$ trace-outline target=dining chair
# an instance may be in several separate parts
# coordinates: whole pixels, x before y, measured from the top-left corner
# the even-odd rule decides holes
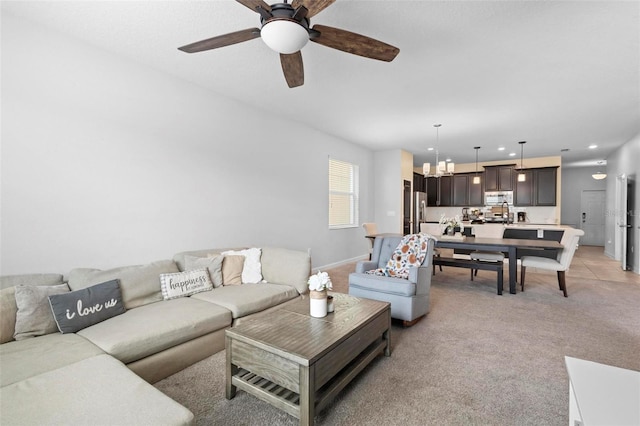
[[[560,242],[563,247],[559,252],[556,259],[532,256],[523,256],[521,259],[521,290],[524,291],[525,277],[525,271],[527,267],[533,267],[546,270],[556,271],[558,280],[559,288],[563,291],[564,297],[568,297],[566,288],[565,271],[569,269],[571,263],[579,242],[579,238],[584,235],[584,231],[580,229],[566,228]]]
[[[374,242],[375,238],[371,238],[370,236],[375,235],[378,233],[376,223],[363,223],[362,226],[363,227],[365,232],[365,236],[369,241],[370,246],[369,249],[369,259],[371,259],[373,250]]]
[[[471,260],[490,262],[503,263],[505,257],[502,252],[486,251],[475,250],[469,254]],[[480,225],[473,226],[473,233],[475,237],[482,238],[501,238],[503,234],[497,235],[496,232],[495,227],[489,226]],[[471,269],[471,280],[473,281],[474,276],[477,276],[478,269]]]

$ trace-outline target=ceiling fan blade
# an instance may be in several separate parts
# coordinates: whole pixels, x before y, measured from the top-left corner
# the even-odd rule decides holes
[[[236,0],[236,1],[257,13],[259,13],[258,8],[262,8],[267,11],[271,13],[271,6],[264,1],[262,0]]]
[[[285,78],[289,87],[292,88],[300,86],[304,84],[304,74],[302,56],[300,51],[290,54],[280,54],[281,64]]]
[[[301,6],[305,6],[308,10],[307,17],[310,18],[317,14],[335,2],[337,0],[293,0],[290,5],[295,9]]]
[[[396,57],[399,52],[398,48],[374,39],[344,30],[321,25],[314,25],[312,30],[318,31],[321,35],[313,36],[309,40],[325,46],[368,58],[390,62]]]
[[[260,37],[260,30],[257,28],[251,28],[218,36],[186,45],[178,48],[180,50],[189,53],[194,53],[214,49],[246,41]]]

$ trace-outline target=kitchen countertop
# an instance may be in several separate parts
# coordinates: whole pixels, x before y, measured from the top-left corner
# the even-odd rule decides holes
[[[471,223],[471,221],[463,221],[462,223],[465,227],[482,226],[498,226],[510,228],[521,228],[544,229],[557,229],[570,228],[570,226],[558,224],[538,223],[533,223],[529,222],[521,223],[515,222],[517,223],[509,224],[492,222],[478,223]]]

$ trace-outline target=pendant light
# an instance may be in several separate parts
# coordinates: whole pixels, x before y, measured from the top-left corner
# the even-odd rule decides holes
[[[526,175],[523,171],[523,147],[526,142],[527,141],[520,141],[519,143],[521,147],[521,157],[520,172],[518,175],[518,179],[517,177],[518,182],[525,182],[526,180]]]
[[[476,151],[476,160],[475,175],[473,178],[473,184],[480,184],[481,180],[479,175],[478,174],[478,154],[479,150],[481,147],[479,146],[474,147],[474,148]]]
[[[439,177],[444,174],[446,169],[446,165],[445,161],[439,161],[439,153],[438,149],[439,143],[439,127],[441,127],[441,124],[435,124],[433,125],[436,129],[436,150],[435,148],[436,153],[435,170],[432,176],[430,172],[431,164],[428,162],[423,163],[423,174],[427,177]]]

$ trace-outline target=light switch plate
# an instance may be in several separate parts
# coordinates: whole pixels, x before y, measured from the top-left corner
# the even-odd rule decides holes
[[[544,230],[542,229],[538,229],[537,232],[537,238],[544,238]]]

